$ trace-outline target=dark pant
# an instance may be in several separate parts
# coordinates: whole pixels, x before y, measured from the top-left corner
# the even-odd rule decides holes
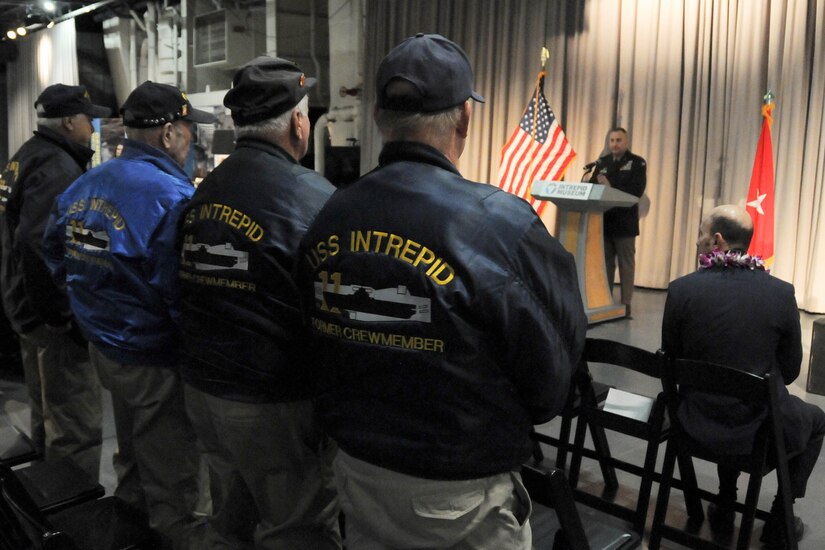
[[[617,238],[611,238],[605,237],[604,242],[605,258],[605,262],[609,286],[612,293],[616,264],[618,263],[621,293],[621,303],[626,305],[631,303],[634,289],[635,271],[635,237]]]
[[[157,365],[125,365],[107,358],[92,344],[89,349],[92,362],[100,374],[104,386],[111,391],[119,452],[113,457],[118,478],[117,496],[148,512],[150,525],[165,537],[164,549],[184,550],[202,547],[194,542],[199,521],[194,514],[199,494],[198,485],[199,464],[195,433],[185,411],[183,385],[176,371]]]
[[[825,435],[825,411],[815,405],[805,403],[800,405],[805,408],[811,419],[811,429],[807,444],[802,452],[791,459],[788,463],[791,491],[791,497],[795,499],[805,497],[807,482],[817,462],[822,446]],[[719,493],[723,498],[732,499],[736,498],[736,484],[739,474],[739,470],[719,465],[718,470],[720,485]],[[786,433],[786,444],[790,443],[792,439],[789,433]],[[788,430],[793,430],[794,426],[787,426]]]

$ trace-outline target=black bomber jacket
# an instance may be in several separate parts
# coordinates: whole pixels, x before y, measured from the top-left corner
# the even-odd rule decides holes
[[[573,258],[550,234],[528,203],[494,187],[465,180],[440,152],[420,143],[392,142],[384,146],[378,168],[332,196],[302,241],[297,277],[317,358],[306,366],[322,387],[315,407],[325,428],[343,450],[354,457],[391,470],[428,479],[471,479],[517,469],[528,454],[530,426],[552,419],[562,408],[584,343],[586,324]]]
[[[241,138],[231,155],[204,179],[181,217],[178,244],[181,251],[181,374],[186,382],[203,391],[226,399],[248,402],[279,402],[304,399],[312,393],[311,385],[303,379],[305,354],[302,345],[298,295],[291,277],[298,245],[310,223],[335,188],[326,179],[300,165],[280,147],[263,141]]]

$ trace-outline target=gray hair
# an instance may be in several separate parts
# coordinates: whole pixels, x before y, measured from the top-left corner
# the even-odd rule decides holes
[[[414,140],[423,142],[434,146],[440,145],[452,132],[456,127],[460,119],[463,108],[463,103],[454,107],[432,113],[425,113],[380,109],[376,112],[375,121],[384,141]],[[383,94],[388,98],[410,98],[415,99],[421,95],[421,91],[411,82],[402,78],[393,78],[385,87]]]
[[[434,113],[419,113],[379,109],[374,118],[384,141],[392,141],[405,140],[413,138],[431,144],[440,142],[456,128],[461,116],[463,104],[452,108]]]
[[[266,119],[249,125],[239,126],[235,127],[235,135],[236,139],[247,137],[281,136],[288,131],[292,114],[296,109],[300,111],[303,116],[308,118],[308,96],[304,96],[296,106],[281,114],[273,118]]]
[[[68,118],[66,117],[50,118],[38,117],[37,118],[36,122],[38,126],[42,126],[46,128],[50,129],[54,131],[59,131],[62,126],[63,118]]]

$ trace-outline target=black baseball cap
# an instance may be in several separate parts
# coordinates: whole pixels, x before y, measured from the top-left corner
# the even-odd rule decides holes
[[[88,91],[85,86],[73,86],[62,84],[55,84],[44,89],[34,104],[38,118],[59,118],[83,113],[95,118],[109,117],[112,112],[109,108],[92,103]]]
[[[378,107],[383,109],[412,112],[436,112],[460,105],[469,98],[482,103],[485,98],[473,90],[473,76],[471,66],[465,53],[458,45],[441,35],[419,33],[405,40],[387,54],[378,67],[376,82],[376,99]],[[387,85],[396,78],[406,81],[413,86],[409,93],[402,96],[395,95],[391,97],[386,93]]]
[[[127,98],[120,110],[125,126],[135,128],[150,128],[183,119],[189,121],[199,123],[212,123],[216,122],[216,117],[208,112],[193,108],[185,93],[176,87],[170,85],[146,81],[133,90]]]
[[[233,78],[233,86],[224,98],[224,105],[231,110],[235,125],[244,126],[281,115],[294,107],[307,95],[308,91],[316,82],[315,78],[307,77],[295,63],[281,58],[266,56],[258,56],[236,72]]]

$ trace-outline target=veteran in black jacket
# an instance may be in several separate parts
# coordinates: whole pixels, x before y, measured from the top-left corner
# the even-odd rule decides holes
[[[615,269],[618,262],[621,287],[621,303],[627,305],[627,315],[630,316],[635,277],[635,240],[639,233],[639,219],[638,204],[628,207],[617,207],[606,211],[603,217],[604,233],[605,262],[609,285],[612,292]],[[646,163],[643,158],[630,152],[628,148],[628,135],[626,129],[617,127],[610,131],[608,137],[608,145],[610,153],[601,157],[596,161],[591,182],[603,184],[638,197],[642,196],[646,187]]]
[[[65,290],[56,285],[45,263],[42,241],[54,200],[85,172],[94,153],[88,146],[93,132],[92,118],[109,116],[111,109],[93,104],[85,87],[54,84],[44,89],[35,103],[38,127],[34,134],[14,155],[0,176],[0,243],[2,258],[0,281],[6,315],[20,339],[25,378],[31,405],[31,431],[34,444],[49,460],[68,456],[82,467],[94,480],[98,479],[102,438],[102,410],[99,378],[91,365],[85,343],[75,327]]]
[[[211,471],[213,508],[205,547],[245,547],[254,538],[256,548],[333,549],[342,546],[337,524],[337,500],[330,469],[334,447],[316,425],[309,399],[313,388],[306,380],[308,349],[303,345],[298,295],[291,276],[299,243],[314,217],[335,189],[326,179],[297,163],[307,152],[310,129],[307,92],[315,82],[290,61],[264,56],[250,62],[235,74],[234,85],[223,101],[231,109],[238,139],[233,153],[203,180],[184,213],[180,230],[182,319],[181,334],[182,377],[186,383],[187,406]]]
[[[572,374],[581,354],[586,327],[573,259],[549,233],[528,203],[497,188],[463,179],[455,165],[462,153],[474,103],[484,99],[472,90],[472,71],[462,48],[440,35],[416,35],[392,50],[378,68],[376,122],[385,141],[377,169],[335,193],[316,219],[302,242],[298,278],[318,359],[309,368],[324,388],[316,404],[324,425],[340,447],[334,466],[342,505],[347,518],[348,548],[439,548],[456,547],[530,549],[529,501],[517,471],[528,454],[531,425],[551,420],[564,405]]]
[[[807,482],[819,455],[825,433],[825,413],[818,407],[790,394],[785,386],[792,383],[799,375],[802,356],[800,321],[793,286],[772,276],[745,254],[753,232],[752,220],[744,209],[733,204],[714,208],[702,222],[697,246],[699,253],[705,255],[704,265],[695,272],[671,282],[664,312],[662,331],[662,347],[673,356],[719,363],[759,375],[774,373],[784,384],[778,389],[786,447],[789,452],[803,451],[789,462],[792,498],[804,497]],[[740,402],[717,396],[693,395],[678,413],[691,436],[712,447],[728,449],[731,454],[747,453],[751,449],[756,431],[765,415],[764,410],[754,411]],[[720,468],[720,498],[730,503],[735,497],[738,472]],[[733,524],[733,507],[723,505],[709,509],[710,525],[725,529]],[[763,539],[774,543],[781,537],[780,520],[773,518],[766,525]],[[714,261],[713,257],[726,254],[726,261]]]

